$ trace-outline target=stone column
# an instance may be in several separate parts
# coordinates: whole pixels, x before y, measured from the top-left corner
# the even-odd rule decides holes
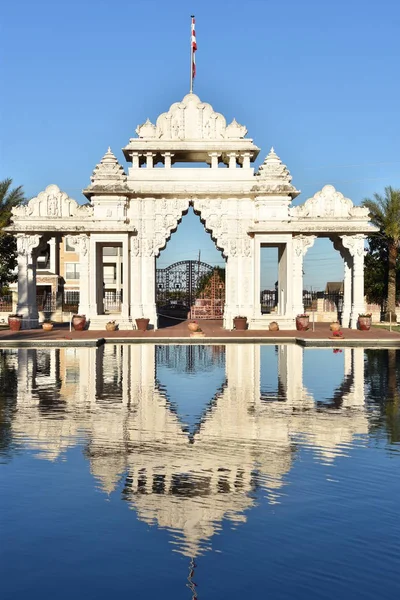
[[[146,155],[146,167],[149,168],[153,168],[154,164],[153,160],[154,162],[155,153],[150,152],[146,152],[145,157]]]
[[[17,234],[18,280],[18,296],[17,313],[23,315],[22,329],[28,329],[38,327],[38,315],[36,299],[36,259],[35,250],[40,245],[41,235],[33,235]]]
[[[139,169],[140,167],[139,160],[140,154],[137,152],[132,152],[131,156],[132,162],[132,168],[135,169]]]
[[[242,168],[245,169],[249,169],[250,167],[250,163],[251,153],[249,152],[244,152],[243,154],[242,152],[240,159],[242,164]]]
[[[73,242],[75,245],[76,249],[79,253],[80,267],[80,282],[79,305],[78,311],[80,315],[85,315],[90,318],[91,309],[90,304],[90,291],[89,287],[90,275],[90,237],[86,233],[78,236],[74,237]]]
[[[208,153],[209,158],[210,156],[211,162],[211,168],[214,169],[218,168],[218,159],[220,155],[220,153],[218,152],[212,152]]]
[[[172,157],[174,156],[173,153],[169,152],[166,152],[161,155],[164,157],[164,166],[166,169],[170,169],[172,165]]]
[[[123,271],[122,278],[123,299],[121,307],[121,317],[128,319],[129,315],[129,301],[130,283],[129,278],[130,266],[129,261],[130,257],[129,248],[129,238],[127,234],[123,239],[122,248],[122,267]],[[120,273],[121,262],[119,262],[117,266],[119,273]]]
[[[348,259],[344,258],[344,278],[343,301],[342,313],[341,318],[342,326],[346,328],[350,326],[350,320],[352,301],[352,275],[351,262],[351,258],[349,255]]]
[[[353,330],[357,328],[357,322],[359,313],[363,313],[365,310],[364,295],[364,245],[365,235],[361,234],[357,234],[353,235],[345,235],[341,237],[344,247],[348,249],[353,259],[352,272],[352,303],[350,319],[350,326]]]
[[[232,152],[231,153],[227,153],[227,156],[229,160],[229,168],[231,168],[235,169],[236,167],[236,162],[239,155],[237,154],[239,153]]]
[[[130,299],[129,297],[130,307],[130,317],[134,320],[143,316],[142,295],[142,282],[141,271],[142,267],[141,256],[141,240],[137,234],[130,237],[130,244],[131,248],[129,266],[130,275],[129,279]]]
[[[313,235],[305,236],[303,235],[293,236],[293,242],[292,263],[293,267],[292,276],[292,317],[295,319],[296,315],[304,313],[303,292],[303,265],[304,257],[308,249],[313,246],[317,236]]]

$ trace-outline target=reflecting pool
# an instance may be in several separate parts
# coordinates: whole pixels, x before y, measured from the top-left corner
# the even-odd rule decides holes
[[[391,599],[400,596],[400,392],[399,388],[400,350],[304,349],[296,345],[107,345],[97,348],[0,349],[0,557],[1,597],[5,599],[108,599],[119,596],[142,599],[308,599]]]

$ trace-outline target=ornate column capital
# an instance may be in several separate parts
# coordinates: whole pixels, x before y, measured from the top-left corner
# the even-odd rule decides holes
[[[357,234],[353,235],[346,235],[340,236],[344,247],[349,250],[350,254],[355,258],[360,257],[364,257],[365,250],[364,247],[364,242],[367,237],[363,234]]]
[[[300,234],[302,235],[293,236],[293,244],[294,256],[299,258],[303,258],[307,251],[313,246],[317,236],[313,235],[306,235]]]
[[[17,234],[16,239],[17,237],[17,252],[19,256],[25,256],[30,257],[34,249],[39,246],[41,239],[41,235],[36,234],[36,235]]]

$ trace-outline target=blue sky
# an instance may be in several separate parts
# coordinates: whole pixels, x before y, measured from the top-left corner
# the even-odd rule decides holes
[[[120,150],[134,134],[135,127],[149,117],[153,120],[189,91],[190,14],[195,13],[198,46],[195,92],[218,111],[243,123],[261,150],[257,165],[262,161],[272,145],[289,168],[295,185],[303,192],[296,202],[303,202],[329,182],[357,203],[388,185],[400,187],[399,42],[400,5],[396,0],[383,0],[379,3],[351,0],[334,2],[282,0],[253,0],[216,3],[206,0],[200,2],[151,0],[127,3],[86,0],[21,2],[3,5],[1,44],[3,84],[0,123],[0,178],[13,177],[14,183],[23,185],[29,198],[53,182],[81,202],[81,191],[89,182],[90,173],[110,145],[121,163],[127,167]],[[160,258],[160,265],[197,256],[200,248],[205,262],[222,261],[198,221],[188,215]],[[321,242],[306,256],[305,285],[321,287],[327,279],[341,279],[341,266],[333,251]],[[263,275],[262,284],[271,285],[274,273]]]

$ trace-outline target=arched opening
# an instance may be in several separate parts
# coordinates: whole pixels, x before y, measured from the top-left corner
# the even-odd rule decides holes
[[[223,319],[225,296],[225,258],[206,229],[200,213],[196,213],[191,205],[187,212],[183,214],[176,229],[172,233],[156,260],[156,277],[155,296],[159,327],[171,326],[189,318],[198,319]]]
[[[341,320],[343,307],[344,281],[344,262],[338,250],[336,250],[332,242],[329,238],[318,237],[311,248],[307,252],[304,258],[303,267],[303,301],[306,312],[312,310],[316,312],[316,320],[321,321],[332,321]]]

